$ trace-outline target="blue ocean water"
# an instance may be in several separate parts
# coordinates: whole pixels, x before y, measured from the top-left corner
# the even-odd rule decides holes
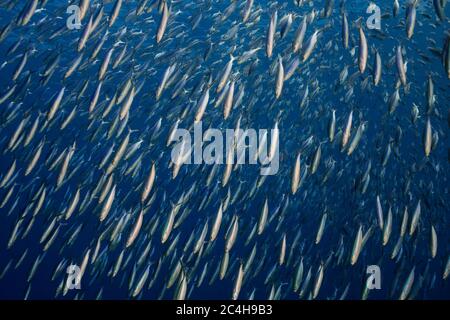
[[[225,21],[217,22],[231,1],[183,1],[171,3],[171,16],[162,44],[155,44],[155,36],[161,16],[156,8],[137,17],[133,13],[138,1],[125,1],[115,24],[111,27],[98,57],[65,81],[63,76],[71,62],[78,57],[77,42],[83,30],[65,30],[67,1],[48,2],[43,10],[36,12],[27,26],[14,26],[0,46],[1,63],[7,62],[1,70],[0,91],[2,95],[13,85],[12,76],[25,50],[32,49],[25,68],[31,77],[22,73],[16,84],[27,83],[21,94],[16,94],[1,105],[0,172],[2,179],[15,159],[17,165],[13,183],[0,190],[2,200],[12,184],[16,185],[14,195],[0,211],[0,273],[12,262],[0,281],[0,299],[23,299],[29,289],[28,299],[52,299],[67,275],[64,270],[51,282],[53,272],[62,259],[80,264],[87,249],[94,250],[99,235],[129,212],[132,216],[115,248],[105,239],[100,247],[99,266],[88,265],[79,290],[71,290],[57,299],[94,299],[101,289],[103,299],[130,299],[129,282],[134,266],[150,240],[151,250],[143,265],[137,268],[136,277],[140,277],[148,265],[150,273],[139,299],[173,299],[177,285],[163,291],[176,262],[182,256],[188,276],[188,299],[230,299],[241,260],[244,264],[256,244],[257,254],[249,274],[262,262],[260,272],[244,280],[239,298],[246,299],[254,292],[255,299],[267,299],[271,291],[280,288],[282,299],[298,299],[291,286],[297,265],[302,257],[306,273],[311,266],[311,282],[315,280],[318,267],[327,261],[318,299],[337,299],[349,284],[347,299],[360,299],[367,276],[367,265],[379,265],[381,270],[381,290],[370,290],[369,299],[397,299],[411,269],[415,267],[414,288],[419,285],[416,299],[449,299],[449,283],[442,276],[449,255],[448,162],[448,120],[449,82],[440,58],[428,48],[443,48],[449,21],[438,22],[431,1],[419,4],[414,36],[408,41],[405,31],[405,7],[393,18],[391,1],[374,1],[386,16],[381,19],[381,31],[364,29],[369,45],[368,70],[345,86],[339,85],[339,75],[346,65],[351,75],[357,72],[358,44],[357,19],[367,20],[367,1],[346,1],[344,6],[350,26],[350,50],[343,50],[341,43],[341,1],[335,1],[331,18],[319,17],[326,1],[305,2],[300,8],[294,1],[255,1],[253,11],[262,10],[253,24],[241,24],[242,1]],[[278,118],[280,131],[280,169],[276,175],[269,176],[253,197],[246,197],[259,176],[259,166],[243,165],[232,173],[228,187],[220,186],[223,166],[219,167],[211,187],[204,185],[212,165],[184,165],[175,180],[169,167],[171,147],[166,147],[166,139],[174,122],[188,107],[188,115],[182,120],[181,127],[190,128],[200,96],[194,88],[219,75],[232,53],[235,57],[255,47],[261,47],[257,54],[259,62],[249,75],[245,69],[251,62],[233,66],[237,87],[245,86],[243,102],[226,121],[212,102],[217,96],[214,86],[202,125],[222,130],[234,128],[239,117],[244,128],[271,129]],[[77,210],[70,219],[57,221],[58,231],[54,243],[44,253],[41,236],[55,217],[62,214],[79,186],[82,202],[105,172],[97,167],[113,144],[116,150],[130,128],[130,145],[142,139],[144,144],[129,160],[121,162],[114,174],[116,197],[107,221],[99,222],[100,207],[96,199],[80,214]],[[130,59],[114,71],[109,69],[103,85],[98,107],[103,108],[128,76],[142,87],[132,104],[125,134],[107,140],[105,135],[115,118],[116,109],[102,121],[97,113],[91,120],[87,111],[97,85],[97,75],[101,62],[118,38],[131,50],[137,47]],[[282,97],[274,101],[275,75],[269,70],[279,54],[286,63],[296,56],[290,53],[295,31],[305,15],[314,10],[319,14],[308,26],[305,42],[314,30],[325,28],[310,59],[299,66],[299,71],[284,83]],[[221,201],[225,200],[230,189],[232,196],[239,189],[242,195],[225,212],[220,232],[211,249],[200,258],[199,267],[194,268],[196,258],[188,259],[190,252],[183,253],[184,246],[193,232],[198,236],[207,221],[210,228]],[[108,274],[120,255],[140,206],[141,184],[147,176],[153,161],[156,165],[155,200],[145,214],[143,226],[133,247],[124,251],[129,263],[113,278]],[[8,142],[22,119],[29,116],[26,133],[39,113],[43,114],[42,125],[52,101],[62,86],[66,87],[65,97],[53,124],[38,132],[30,145],[7,151]],[[340,151],[340,140],[329,144],[327,128],[332,109],[336,110],[337,129],[343,130],[348,115],[353,109],[354,119],[352,136],[360,123],[367,120],[367,129],[352,156]],[[175,61],[184,74],[193,64],[196,70],[189,75],[184,96],[170,100],[173,87],[165,90],[161,99],[156,102],[155,93],[167,67]],[[196,183],[194,192],[186,207],[192,211],[164,245],[160,240],[165,220],[175,202]],[[272,59],[265,55],[265,41],[271,14],[277,9],[279,21],[285,14],[294,13],[293,25],[284,39],[276,39]],[[419,199],[423,207],[416,235],[405,240],[399,261],[389,258],[397,240],[405,206],[411,219]],[[400,88],[401,102],[393,114],[389,115],[387,97],[394,93],[397,73],[393,58],[398,45],[404,46],[409,88]],[[290,195],[291,173],[298,152],[302,150],[302,167],[310,163],[319,144],[323,153],[317,174],[308,175],[295,195]],[[59,154],[75,142],[76,146],[68,171],[77,170],[59,189],[55,190],[59,170],[49,171],[44,159],[54,151]],[[223,256],[226,232],[234,215],[239,216],[239,233],[232,250],[226,278],[208,284]],[[392,234],[387,246],[381,244],[382,233],[377,226],[376,195],[382,199],[384,215],[391,205],[393,216]],[[348,262],[359,225],[366,231],[373,225],[373,234],[366,243],[355,267]],[[41,186],[47,186],[46,198],[29,234],[20,239],[33,214],[26,209]],[[440,139],[428,159],[424,157],[422,135],[428,116]],[[269,203],[269,222],[263,234],[244,245],[257,221],[266,197]],[[18,16],[24,4],[19,1],[9,10],[7,1],[0,1],[1,28]],[[434,81],[437,113],[427,115],[426,86],[430,73]],[[383,63],[382,82],[376,87],[371,84],[375,49],[380,53]],[[44,86],[42,76],[48,57],[54,54],[61,55],[55,73]],[[27,165],[42,138],[46,141],[40,160],[31,175],[23,176]],[[355,185],[371,160],[371,179],[367,191],[362,195]],[[273,277],[264,284],[278,260],[283,235],[287,238],[286,260],[294,261],[277,267]],[[313,243],[324,211],[329,217],[323,237],[318,246]],[[123,173],[141,153],[142,165],[135,179]],[[436,228],[438,246],[436,258],[430,258],[430,225]],[[7,250],[8,241],[21,215],[25,217],[17,241]],[[88,59],[103,33],[88,41],[84,59]],[[76,116],[65,130],[59,126],[76,106]],[[419,107],[420,117],[414,125],[410,120],[413,102]],[[43,258],[30,283],[27,278],[38,256]],[[223,36],[239,22],[239,28],[236,37],[224,40]],[[345,263],[336,263],[341,240],[345,249]],[[165,256],[168,246],[178,236],[175,255]],[[310,93],[307,108],[298,107],[307,87]],[[392,153],[384,168],[381,161],[391,140]],[[196,284],[206,262],[208,267],[204,283],[197,288]],[[330,158],[335,165],[327,181],[323,182]],[[81,231],[71,246],[66,242],[80,225]],[[201,201],[212,194],[213,199],[207,207],[199,210]],[[102,26],[112,10],[113,2],[107,2]],[[75,98],[86,80],[89,84],[82,98]],[[160,264],[161,269],[151,288],[146,288]],[[28,253],[18,269],[13,268],[26,249]],[[7,52],[20,38],[22,43],[13,54]],[[302,144],[313,135],[313,146],[303,149]],[[149,234],[156,217],[160,217],[154,235]],[[192,22],[202,14],[197,28],[192,31]],[[6,121],[14,108],[19,113],[11,121]],[[350,88],[354,93],[347,102],[343,99]],[[207,59],[202,59],[211,42],[212,50]],[[61,29],[63,33],[50,41],[50,36]],[[159,120],[162,126],[157,135],[153,135]],[[123,48],[121,42],[113,57]]]

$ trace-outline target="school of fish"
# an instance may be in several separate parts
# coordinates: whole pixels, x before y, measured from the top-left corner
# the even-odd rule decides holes
[[[450,299],[450,211],[449,207],[450,121],[450,7],[445,0],[374,0],[381,10],[381,29],[368,28],[366,2],[343,0],[294,0],[286,1],[226,0],[0,0],[0,297],[22,299],[366,299]],[[271,146],[279,143],[280,169],[275,175],[259,175],[260,164],[185,164],[172,162],[173,138],[178,127],[188,129],[201,122],[204,129],[279,128],[279,135],[271,139]],[[370,264],[381,269],[381,289],[371,289],[366,284]],[[74,289],[67,285],[70,265],[77,265],[81,289]],[[70,28],[68,6],[77,5],[79,28]]]

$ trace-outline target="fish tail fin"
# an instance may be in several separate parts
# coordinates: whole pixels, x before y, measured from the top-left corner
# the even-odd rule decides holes
[[[358,29],[362,29],[362,19],[360,16],[354,23],[355,25]]]

